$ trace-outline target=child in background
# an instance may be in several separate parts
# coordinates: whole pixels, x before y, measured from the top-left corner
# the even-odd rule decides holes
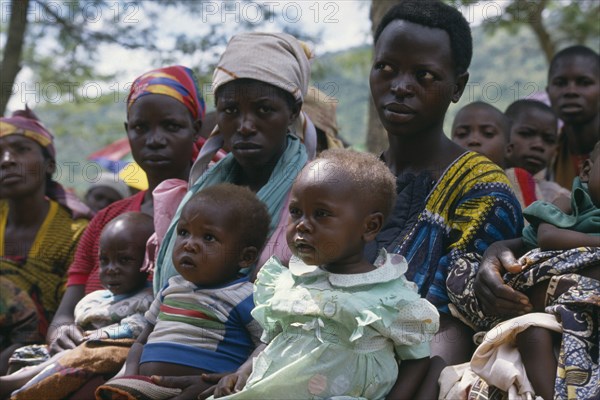
[[[550,164],[556,153],[558,135],[557,130],[557,118],[551,108],[541,102],[533,100],[518,100],[509,105],[505,112],[510,121],[510,139],[506,151],[506,158],[508,166],[525,170],[530,174],[536,186],[537,194],[536,199],[553,203],[560,196],[564,196],[567,200],[570,196],[570,191],[553,182],[548,181],[543,178],[544,171]],[[521,181],[531,179],[528,175],[515,173],[511,174],[507,171],[509,178],[514,175]],[[528,206],[533,201],[526,201],[524,207]]]
[[[469,150],[477,152],[485,156],[502,168],[505,166],[505,152],[509,139],[510,124],[505,115],[498,109],[487,103],[477,101],[464,106],[456,115],[452,127],[452,140],[456,143]]]
[[[128,186],[119,178],[115,176],[110,176],[111,174],[105,171],[98,180],[90,185],[84,197],[85,202],[95,213],[115,202],[128,197],[131,195]]]
[[[132,398],[138,398],[136,392],[162,392],[165,399],[179,393],[179,389],[167,389],[151,383],[150,376],[184,376],[235,371],[249,356],[258,344],[262,330],[250,314],[253,307],[253,287],[247,275],[239,272],[254,265],[267,237],[270,219],[266,206],[248,188],[230,184],[218,184],[199,191],[184,206],[176,230],[176,240],[172,256],[174,266],[179,274],[169,279],[168,284],[159,292],[146,315],[149,324],[131,350],[126,363],[125,377],[114,379],[96,391],[98,398],[111,398],[116,393],[126,392]],[[206,389],[213,384],[206,383]]]
[[[109,222],[103,230],[100,239],[99,263],[100,267],[100,279],[105,289],[92,292],[79,301],[75,309],[75,321],[85,339],[84,343],[76,348],[58,353],[46,362],[5,377],[0,377],[1,398],[29,381],[26,386],[15,394],[16,398],[47,398],[51,392],[58,398],[67,396],[68,392],[56,392],[57,386],[73,392],[92,377],[94,360],[88,358],[89,366],[82,366],[74,372],[68,369],[76,370],[64,361],[74,359],[87,341],[109,339],[135,339],[146,325],[144,314],[148,309],[153,299],[152,291],[147,281],[147,274],[140,271],[144,258],[146,242],[154,230],[152,217],[138,212],[129,212],[121,215]],[[127,345],[121,359],[113,373],[116,373],[125,360]],[[65,377],[72,378],[67,382],[62,382]]]
[[[496,108],[484,102],[474,102],[462,108],[457,114],[453,122],[452,133],[452,140],[463,147],[481,154],[487,157],[496,164],[504,169],[513,190],[522,208],[537,200],[541,194],[531,174],[523,168],[506,168],[511,166],[506,158],[510,140],[511,124],[509,118]]]
[[[574,178],[579,175],[582,162],[588,158],[595,144],[600,138],[600,57],[597,52],[585,46],[578,45],[563,49],[554,56],[549,66],[547,92],[553,109],[557,115],[564,123],[558,143],[557,157],[549,171],[551,180],[556,182],[565,188],[570,188]]]
[[[277,398],[282,399],[349,397],[356,398],[382,399],[394,385],[398,372],[407,398],[411,398],[426,372],[429,360],[429,342],[438,327],[438,314],[434,306],[418,295],[415,285],[404,278],[407,266],[404,257],[381,250],[379,257],[373,265],[364,258],[364,244],[374,239],[392,208],[395,198],[395,179],[387,167],[373,155],[338,149],[324,151],[321,156],[303,169],[292,187],[287,232],[287,242],[296,258],[292,258],[288,269],[274,256],[260,269],[255,286],[255,308],[252,313],[265,331],[262,340],[268,344],[256,359],[247,361],[236,373],[222,378],[215,392],[216,397],[231,394],[228,398],[239,399]]]

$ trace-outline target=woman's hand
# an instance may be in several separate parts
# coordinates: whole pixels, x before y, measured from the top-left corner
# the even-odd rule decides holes
[[[85,285],[73,285],[68,286],[54,317],[48,328],[46,339],[51,354],[55,354],[64,350],[73,348],[79,345],[83,340],[83,334],[74,321],[74,310],[76,305],[85,295]]]
[[[504,317],[512,317],[524,314],[532,310],[532,306],[527,296],[520,292],[513,289],[504,283],[502,276],[506,271],[514,273],[520,272],[522,267],[515,258],[514,252],[522,249],[522,241],[520,238],[511,240],[497,242],[492,244],[484,253],[482,262],[474,282],[474,291],[484,313],[490,315]]]
[[[76,324],[68,324],[66,325],[62,325],[55,329],[51,337],[49,337],[49,344],[48,349],[52,355],[65,350],[75,348],[85,340],[84,335],[81,329]]]

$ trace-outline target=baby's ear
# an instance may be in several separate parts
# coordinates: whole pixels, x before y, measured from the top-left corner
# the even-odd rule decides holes
[[[589,176],[592,169],[593,163],[590,159],[587,159],[583,162],[581,170],[579,174],[579,177],[582,183],[588,183],[589,181]]]
[[[384,219],[382,212],[374,212],[370,214],[365,218],[365,229],[363,235],[363,241],[366,243],[374,240],[376,236],[382,228]]]
[[[238,264],[240,268],[245,268],[249,267],[257,261],[258,257],[258,250],[255,246],[250,246],[244,248],[241,253]]]

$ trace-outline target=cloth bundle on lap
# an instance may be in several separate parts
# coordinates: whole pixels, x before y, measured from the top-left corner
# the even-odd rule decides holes
[[[96,399],[101,400],[160,400],[169,399],[181,393],[181,389],[177,388],[169,388],[155,384],[151,381],[150,377],[144,376],[128,376],[119,378],[112,380],[108,383],[99,387],[96,391]]]
[[[108,378],[117,373],[125,361],[130,347],[134,343],[134,339],[103,339],[103,340],[86,342],[70,351],[66,351],[64,355],[27,383],[24,387],[13,393],[11,400],[37,400],[41,399],[50,400],[55,399],[59,400],[66,398],[80,388],[91,379],[100,375]]]
[[[520,259],[521,264],[525,265],[522,272],[515,274],[505,274],[504,279],[508,285],[520,291],[524,291],[539,282],[549,280],[545,311],[558,321],[562,333],[555,386],[555,398],[575,399],[576,398],[600,398],[600,386],[596,385],[600,378],[600,367],[598,356],[600,337],[600,281],[578,274],[584,268],[597,268],[600,264],[600,247],[582,247],[565,251],[543,251],[536,249],[529,252]],[[504,343],[515,348],[514,339],[515,334],[524,327],[524,322],[516,318],[506,321],[498,326],[499,320],[484,315],[478,303],[462,301],[465,291],[472,289],[473,280],[480,262],[480,256],[471,255],[462,258],[459,264],[460,270],[456,270],[448,277],[448,291],[455,306],[460,311],[462,319],[481,329],[491,329],[486,336],[492,345],[479,347],[471,361],[471,369],[480,376],[481,380],[474,382],[470,389],[469,399],[500,399],[510,395],[512,383],[517,385],[519,395],[526,396],[525,383],[510,382],[504,386],[494,379],[499,375],[493,368],[498,368],[499,363],[515,368],[516,361],[503,359],[502,352],[506,353]],[[539,326],[555,330],[544,324],[528,320],[530,326]],[[499,331],[506,332],[502,335],[513,339],[505,341],[499,340]],[[520,318],[525,318],[541,314],[529,314]]]

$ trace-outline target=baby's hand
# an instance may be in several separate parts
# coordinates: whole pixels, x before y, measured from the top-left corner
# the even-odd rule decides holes
[[[518,259],[513,262],[515,263],[507,263],[503,265],[507,272],[514,274],[520,273],[523,269],[527,267],[527,262],[523,263],[523,261],[519,259]]]
[[[89,340],[95,340],[108,339],[109,337],[107,333],[101,329],[96,330],[85,331],[84,334],[84,340],[88,341]]]

